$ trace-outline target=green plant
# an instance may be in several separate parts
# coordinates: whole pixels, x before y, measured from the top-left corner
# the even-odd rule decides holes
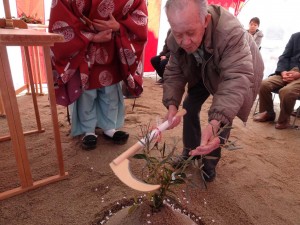
[[[175,194],[172,190],[172,186],[176,186],[187,182],[187,177],[185,173],[185,170],[192,160],[192,156],[181,165],[181,166],[177,168],[173,168],[172,165],[174,162],[176,146],[177,146],[178,140],[174,140],[174,144],[170,150],[164,142],[160,148],[159,143],[154,141],[154,145],[151,141],[147,135],[145,135],[145,141],[143,151],[142,153],[136,154],[132,158],[145,160],[146,163],[142,170],[142,178],[146,183],[153,184],[160,184],[160,188],[156,191],[148,193],[148,198],[151,202],[153,211],[158,211],[162,206],[165,199],[167,195]],[[142,134],[147,133],[149,126],[145,129],[142,129]]]
[[[207,187],[206,182],[203,175],[204,174],[203,167],[204,166],[203,161],[204,158],[210,159],[214,159],[216,157],[202,155],[198,157],[198,160],[193,160],[195,159],[192,155],[180,165],[174,168],[172,165],[174,164],[174,159],[182,156],[175,155],[176,147],[179,140],[175,140],[173,145],[170,149],[165,142],[160,146],[158,141],[150,140],[149,133],[149,126],[141,127],[141,132],[143,137],[145,137],[143,143],[144,147],[142,153],[136,154],[132,157],[136,159],[140,159],[145,161],[145,165],[142,170],[142,178],[144,182],[151,184],[160,184],[160,188],[156,191],[148,193],[148,200],[150,200],[153,211],[159,211],[162,206],[165,199],[167,195],[172,195],[176,196],[172,189],[173,186],[177,186],[183,184],[194,185],[192,181],[188,178],[185,172],[187,167],[190,165],[200,170],[200,174],[205,187]],[[224,139],[224,144],[221,144],[220,147],[229,150],[235,150],[240,148],[235,145],[236,141],[232,142]],[[232,127],[228,125],[223,126],[216,135],[220,137],[220,133],[226,129],[232,129]],[[138,206],[138,202],[130,209],[132,210]]]

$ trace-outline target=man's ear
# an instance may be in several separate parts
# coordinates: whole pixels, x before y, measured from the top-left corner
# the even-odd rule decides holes
[[[211,20],[211,14],[208,13],[205,19],[205,28],[206,28]]]

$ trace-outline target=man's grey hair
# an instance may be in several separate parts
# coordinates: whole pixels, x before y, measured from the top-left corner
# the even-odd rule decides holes
[[[207,10],[207,0],[168,0],[166,1],[165,10],[167,14],[169,10],[181,10],[185,8],[190,2],[194,2],[197,6],[198,5],[200,20],[203,24],[205,21],[205,19],[208,13]]]

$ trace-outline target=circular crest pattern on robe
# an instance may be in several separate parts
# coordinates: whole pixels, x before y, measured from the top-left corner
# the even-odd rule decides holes
[[[77,0],[73,1],[59,0],[52,1],[49,25],[49,31],[63,35],[65,39],[65,43],[56,43],[51,49],[53,54],[52,60],[53,68],[56,72],[55,78],[58,85],[56,91],[57,103],[63,105],[69,105],[78,98],[84,89],[96,89],[115,84],[123,80],[127,86],[129,91],[134,95],[140,95],[143,90],[141,72],[136,70],[142,61],[141,59],[145,44],[147,40],[147,28],[148,20],[146,4],[144,0]],[[100,43],[92,42],[94,36],[97,31],[91,26],[93,19],[104,20],[109,20],[111,13],[120,25],[120,30],[114,33],[111,41]]]

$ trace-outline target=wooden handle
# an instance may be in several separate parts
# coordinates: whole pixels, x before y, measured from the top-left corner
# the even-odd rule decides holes
[[[147,137],[151,142],[155,136],[156,137],[158,133],[163,131],[167,129],[169,126],[169,125],[168,121],[165,121],[165,122],[158,126],[157,129],[152,130],[151,132],[146,135],[143,139],[134,144],[134,145],[124,152],[119,156],[113,160],[113,163],[116,165],[120,164],[122,161],[128,158],[143,147],[146,139]],[[181,109],[183,110],[178,111],[174,118],[179,116],[180,117],[186,114],[186,110],[185,109]]]
[[[185,109],[181,109],[183,110],[178,111],[174,117],[180,117],[185,115],[186,114],[186,110]]]

